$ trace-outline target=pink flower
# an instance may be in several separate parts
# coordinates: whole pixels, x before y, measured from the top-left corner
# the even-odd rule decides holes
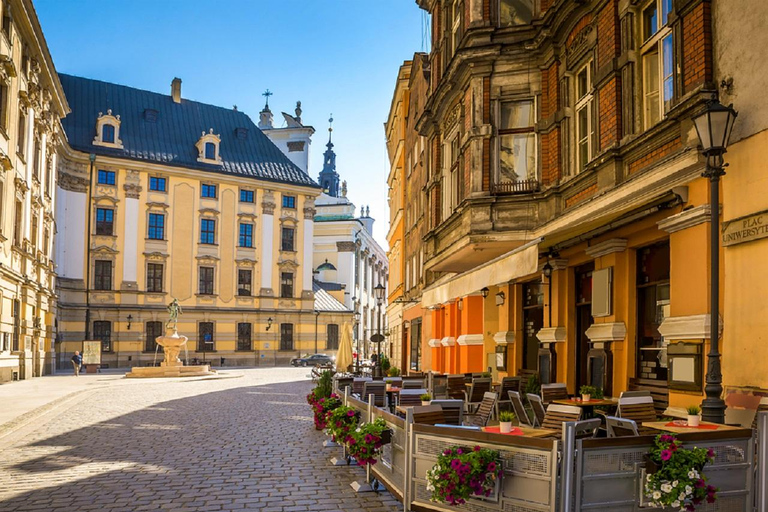
[[[350,417],[354,416],[354,411],[350,410],[347,412],[347,416]]]
[[[707,452],[707,457],[711,459],[714,459],[715,455],[715,453],[710,447]]]
[[[475,446],[474,449],[475,452],[477,452],[481,450],[481,447],[479,446]]]
[[[672,456],[672,452],[669,450],[662,450],[660,456],[662,461],[668,461],[671,457]]]
[[[495,462],[490,462],[488,465],[487,469],[490,471],[495,471],[496,467],[496,466]]]

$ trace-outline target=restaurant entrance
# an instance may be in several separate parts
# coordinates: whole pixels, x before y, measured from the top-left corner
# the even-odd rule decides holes
[[[594,269],[594,263],[590,262],[575,269],[576,296],[575,294],[576,308],[576,391],[580,386],[590,384],[590,379],[588,375],[588,355],[590,348],[590,340],[586,333],[587,329],[593,324],[593,318],[591,309],[592,295],[592,273]]]
[[[637,345],[638,349],[636,374],[638,378],[664,382],[666,386],[668,376],[667,353],[667,344],[658,330],[665,317],[669,316],[670,300],[670,250],[668,241],[637,250]]]
[[[538,358],[539,346],[539,341],[536,335],[543,327],[544,309],[543,304],[543,286],[540,280],[523,284],[523,332],[524,336],[523,345],[523,369],[535,370],[539,370]]]

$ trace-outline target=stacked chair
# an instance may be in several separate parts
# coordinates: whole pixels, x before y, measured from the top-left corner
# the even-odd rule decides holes
[[[546,410],[544,406],[540,396],[535,394],[528,393],[526,396],[532,408],[534,415],[534,420],[537,426],[541,428],[546,414]]]
[[[459,426],[463,424],[464,414],[464,401],[456,399],[440,399],[436,400],[432,400],[430,405],[438,405],[442,407],[443,412],[445,419],[444,423],[446,424]]]
[[[369,395],[374,394],[374,406],[382,408],[387,408],[388,404],[386,390],[386,384],[382,381],[368,381],[364,382],[362,400],[367,401]]]
[[[481,401],[477,409],[472,413],[467,415],[469,425],[480,427],[486,426],[490,418],[494,411],[497,398],[497,394],[492,392],[485,392]]]
[[[639,435],[637,424],[635,421],[611,416],[605,416],[606,423],[607,435],[609,438],[614,437],[630,437]]]
[[[455,399],[465,399],[465,394],[466,388],[463,374],[456,375],[448,375],[447,380],[447,394],[448,398]]]
[[[509,391],[518,391],[520,386],[520,377],[504,377],[500,383],[499,396],[496,406],[496,415],[497,419],[501,405],[506,405],[511,409],[513,408],[509,396]]]
[[[558,432],[553,436],[559,439],[562,435],[562,423],[567,422],[580,421],[582,412],[581,407],[555,404],[551,404],[547,407],[545,415],[541,424],[542,428],[554,430]],[[595,428],[599,427],[601,422],[599,418],[595,418],[591,423],[597,423]]]

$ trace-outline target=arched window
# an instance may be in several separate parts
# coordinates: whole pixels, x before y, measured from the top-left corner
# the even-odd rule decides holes
[[[211,160],[215,160],[216,158],[216,147],[215,143],[211,142],[206,142],[205,147],[205,158]]]
[[[115,143],[115,127],[110,124],[104,124],[102,127],[102,142],[111,143]]]

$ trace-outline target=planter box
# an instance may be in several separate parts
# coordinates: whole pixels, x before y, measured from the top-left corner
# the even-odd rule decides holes
[[[650,475],[655,473],[661,469],[661,464],[656,462],[652,458],[649,454],[643,455],[643,459],[645,466],[646,473]]]

